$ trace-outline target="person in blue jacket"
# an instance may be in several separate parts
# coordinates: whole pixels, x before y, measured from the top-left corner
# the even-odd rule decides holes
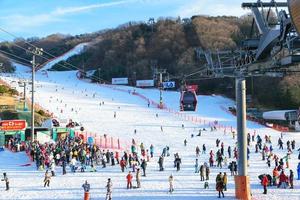
[[[300,163],[299,161],[297,168],[298,180],[300,180]]]

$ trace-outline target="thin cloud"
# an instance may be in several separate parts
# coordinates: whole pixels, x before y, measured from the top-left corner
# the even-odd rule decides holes
[[[111,2],[107,3],[103,3],[95,4],[84,6],[75,7],[59,8],[52,12],[51,14],[54,15],[58,16],[63,15],[70,14],[87,11],[94,9],[102,8],[107,7],[117,6],[118,5],[132,3],[137,1],[135,0],[122,0],[124,1]]]
[[[120,1],[105,3],[101,3],[83,6],[72,7],[58,8],[51,12],[50,13],[33,15],[30,16],[26,15],[16,14],[3,17],[0,17],[1,20],[2,18],[2,22],[9,30],[14,31],[24,31],[25,29],[37,27],[53,22],[56,22],[63,21],[65,20],[61,17],[66,15],[75,14],[101,8],[110,7],[126,4],[128,4],[138,1],[136,0],[124,0]]]

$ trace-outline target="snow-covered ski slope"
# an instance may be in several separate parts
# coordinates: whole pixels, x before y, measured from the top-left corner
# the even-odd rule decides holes
[[[129,169],[123,174],[118,166],[104,168],[98,167],[98,173],[88,173],[90,172],[71,174],[69,168],[67,175],[62,176],[61,168],[57,168],[57,176],[52,178],[50,188],[43,188],[43,180],[44,172],[36,171],[34,166],[25,167],[19,166],[29,162],[28,158],[22,153],[0,152],[0,176],[5,170],[10,178],[11,190],[4,193],[4,183],[0,182],[0,199],[83,199],[83,190],[81,186],[87,179],[91,185],[91,199],[104,199],[106,191],[105,187],[107,178],[112,178],[113,186],[113,199],[158,199],[217,199],[217,193],[215,189],[215,177],[220,172],[226,172],[229,176],[228,191],[225,192],[226,199],[234,199],[234,180],[226,166],[222,169],[212,167],[209,183],[209,189],[204,189],[204,182],[200,182],[200,175],[194,173],[195,149],[197,145],[201,148],[204,143],[207,147],[207,154],[201,154],[199,160],[201,164],[208,161],[210,149],[217,150],[215,141],[218,137],[225,145],[225,151],[229,145],[233,148],[236,142],[228,132],[225,136],[223,130],[203,132],[202,136],[191,138],[191,134],[197,135],[199,128],[205,128],[209,129],[207,125],[186,121],[174,114],[152,107],[148,108],[147,102],[136,96],[126,92],[115,90],[103,85],[92,84],[86,81],[77,80],[75,71],[67,72],[48,72],[48,74],[37,72],[36,102],[60,118],[71,118],[82,123],[86,130],[102,135],[107,134],[111,136],[118,137],[129,143],[133,137],[138,143],[143,142],[148,149],[152,143],[155,148],[155,158],[148,163],[147,172],[147,177],[142,177],[141,189],[126,190],[126,176]],[[266,162],[261,160],[261,153],[254,154],[254,144],[251,144],[250,165],[249,170],[253,199],[300,199],[300,181],[296,180],[297,174],[296,170],[297,164],[297,150],[291,156],[290,167],[295,173],[295,189],[285,189],[269,188],[268,195],[264,195],[257,176],[263,173],[272,174],[274,164],[272,160],[272,167],[268,168]],[[223,124],[235,127],[236,121],[235,117],[229,114],[221,108],[235,103],[221,96],[203,96],[198,96],[199,103],[197,111],[189,114],[213,121],[217,120]],[[279,151],[276,145],[280,133],[253,123],[249,121],[248,125],[251,135],[254,130],[263,137],[267,134],[271,135],[275,154],[282,156],[286,154],[286,149]],[[17,64],[17,72],[12,75],[2,75],[2,79],[14,85],[13,80],[30,78],[29,69]],[[117,86],[117,88],[132,92],[134,90],[153,100],[158,101],[159,97],[159,91],[155,89],[142,89],[125,86]],[[179,110],[179,92],[163,92],[164,103],[173,110]],[[171,156],[165,159],[165,172],[158,171],[158,156],[167,144],[170,148]],[[178,152],[182,159],[182,167],[178,173],[173,166],[173,154]],[[300,135],[296,133],[284,133],[284,144],[287,140],[296,139],[296,148],[300,147]],[[173,194],[168,194],[168,177],[172,173],[174,177],[174,186],[175,190]],[[188,142],[186,147],[182,144],[185,138]],[[106,103],[100,107],[99,103],[104,101]],[[115,111],[117,118],[113,117]],[[184,130],[182,124],[186,125]],[[133,134],[136,128],[137,133]]]

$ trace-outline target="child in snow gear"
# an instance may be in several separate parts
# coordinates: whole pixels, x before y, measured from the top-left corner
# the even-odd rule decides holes
[[[45,186],[49,187],[50,182],[51,178],[51,176],[48,172],[48,169],[45,173],[44,180],[44,187],[47,187]]]
[[[204,189],[209,189],[209,183],[206,181],[204,184]]]
[[[130,171],[129,172],[127,176],[126,175],[127,183],[127,189],[132,189],[132,181],[133,177]]]
[[[3,181],[4,181],[6,185],[6,191],[10,190],[9,189],[9,180],[6,173],[3,173],[3,179],[0,180]]]
[[[112,195],[111,197],[112,193],[112,183],[110,178],[108,178],[108,181],[106,186],[107,190],[106,196],[106,200],[112,200]]]
[[[172,173],[169,177],[169,192],[172,193],[174,191],[173,184],[174,179]]]

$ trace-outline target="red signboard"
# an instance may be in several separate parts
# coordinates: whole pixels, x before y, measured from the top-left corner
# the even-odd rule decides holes
[[[186,85],[187,90],[192,91],[193,91],[197,92],[198,88],[198,85]]]
[[[4,121],[0,121],[0,130],[5,131],[11,131],[24,130],[26,128],[26,124],[27,125],[25,120],[2,120]]]

